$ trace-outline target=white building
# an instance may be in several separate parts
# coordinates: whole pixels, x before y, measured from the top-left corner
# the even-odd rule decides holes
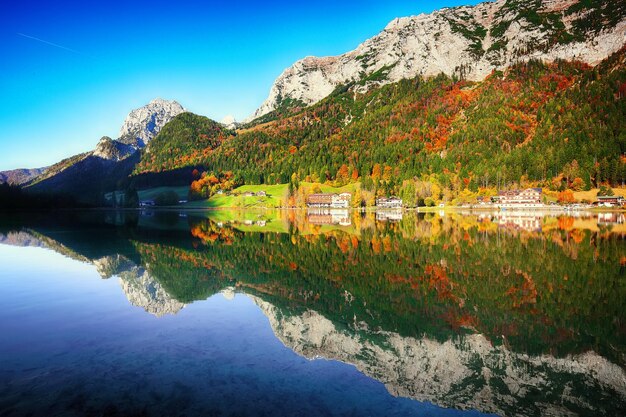
[[[395,196],[390,196],[392,197],[378,197],[376,200],[376,207],[381,208],[401,208],[402,206],[402,199],[399,198]]]

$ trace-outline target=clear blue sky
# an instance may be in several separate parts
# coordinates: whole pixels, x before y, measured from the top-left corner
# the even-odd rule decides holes
[[[219,120],[230,113],[240,120],[254,111],[266,97],[274,79],[293,62],[307,55],[323,56],[344,53],[381,31],[394,17],[413,15],[445,7],[477,2],[473,0],[414,0],[340,1],[326,0],[315,2],[283,1],[270,2],[226,1],[209,2],[182,0],[163,2],[156,0],[141,2],[123,1],[58,1],[38,2],[21,0],[0,2],[0,170],[49,165],[71,155],[92,149],[103,134],[116,138],[123,119],[131,109],[142,106],[155,97],[177,100],[190,111]]]

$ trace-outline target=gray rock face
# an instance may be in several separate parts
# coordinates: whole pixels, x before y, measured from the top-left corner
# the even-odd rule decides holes
[[[145,311],[157,317],[161,317],[167,314],[175,314],[183,308],[186,304],[180,302],[168,294],[158,281],[152,277],[146,269],[136,264],[124,256],[118,254],[116,255],[106,256],[92,261],[101,277],[105,279],[117,276],[120,280],[120,285],[129,302],[134,306],[143,308]]]
[[[578,60],[594,65],[620,49],[624,45],[626,37],[626,8],[608,0],[600,0],[588,6],[581,5],[579,0],[533,0],[523,1],[499,0],[495,2],[455,8],[446,8],[432,13],[395,19],[380,33],[346,54],[330,57],[306,57],[285,70],[274,82],[268,97],[249,119],[253,119],[273,111],[288,99],[308,106],[328,96],[337,86],[352,82],[361,82],[355,89],[362,92],[371,87],[421,75],[427,77],[443,73],[473,80],[483,80],[492,70],[505,68],[516,62],[537,59],[552,61],[557,59]],[[616,10],[608,16],[602,14],[608,3]]]
[[[177,314],[185,305],[167,293],[163,286],[143,268],[124,256],[118,254],[103,257],[92,261],[101,277],[105,279],[117,276],[120,280],[120,285],[129,302],[136,307],[141,307],[147,312],[157,317],[161,317],[167,314]]]
[[[125,144],[140,148],[146,146],[149,141],[157,135],[163,126],[176,116],[186,111],[177,101],[169,101],[158,98],[146,105],[140,108],[131,111],[125,120],[121,128],[118,141]]]
[[[143,308],[147,312],[157,317],[161,317],[168,314],[175,314],[186,306],[185,304],[177,300],[168,294],[158,281],[151,277],[148,271],[141,267],[136,266],[119,274],[121,287],[129,301],[132,305]]]
[[[235,118],[234,116],[230,115],[228,115],[223,118],[220,123],[225,127],[232,130],[236,129],[239,127],[239,123]]]
[[[110,138],[105,136],[101,138],[92,154],[103,159],[114,161],[119,161],[124,159],[136,151],[136,148],[132,146]]]
[[[433,403],[445,407],[475,409],[504,416],[563,415],[577,415],[573,410],[585,410],[584,414],[597,415],[609,415],[611,409],[623,407],[626,402],[626,371],[593,352],[559,358],[548,355],[533,356],[508,350],[505,346],[495,346],[482,335],[476,334],[442,342],[425,337],[421,338],[405,337],[393,332],[370,331],[364,323],[356,322],[347,329],[339,329],[332,321],[312,310],[296,315],[286,314],[272,304],[254,296],[250,296],[268,318],[274,332],[283,344],[302,356],[312,359],[321,357],[353,364],[363,373],[384,383],[391,394]],[[545,403],[529,401],[537,392],[550,393],[551,400]],[[600,392],[611,401],[602,401],[603,409],[597,409],[598,399],[592,397]]]
[[[99,274],[104,279],[108,279],[112,277],[132,270],[138,266],[123,255],[115,254],[117,255],[112,255],[93,260],[92,262]]]

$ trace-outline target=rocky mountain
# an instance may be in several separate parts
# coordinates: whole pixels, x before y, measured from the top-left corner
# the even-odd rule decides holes
[[[249,119],[255,119],[281,107],[316,103],[330,94],[339,86],[348,83],[360,83],[358,91],[366,91],[373,86],[390,83],[420,75],[426,77],[444,74],[475,81],[482,80],[495,69],[503,69],[517,62],[538,59],[549,62],[560,59],[581,61],[594,65],[620,49],[626,38],[626,3],[612,0],[585,1],[580,0],[498,0],[477,5],[442,9],[429,14],[399,18],[390,22],[381,33],[365,41],[354,50],[339,56],[323,57],[306,57],[285,70],[274,82],[268,97]]]
[[[100,139],[100,140],[91,154],[93,156],[112,161],[119,161],[124,159],[136,151],[138,149],[131,145],[123,143],[118,140],[114,140],[109,137],[105,136]]]
[[[120,282],[122,289],[130,303],[134,306],[143,308],[148,313],[158,317],[175,314],[186,306],[185,304],[177,300],[169,294],[157,280],[148,273],[144,268],[137,266],[129,270],[119,274]]]
[[[227,115],[222,119],[220,123],[227,129],[233,130],[239,127],[240,123],[236,120],[234,116],[230,115]]]
[[[186,112],[178,102],[157,99],[127,115],[118,139],[102,138],[95,150],[60,161],[29,182],[27,190],[80,196],[93,205],[102,194],[132,181],[134,187],[188,185],[193,169],[234,173],[246,183],[287,183],[295,173],[301,180],[362,182],[367,190],[376,190],[381,174],[387,177],[385,193],[399,193],[402,181],[428,173],[454,189],[512,185],[524,178],[551,186],[551,179],[588,188],[604,183],[617,184],[624,181],[626,145],[623,139],[624,74],[626,70],[626,7],[623,2],[570,0],[501,0],[471,6],[443,9],[430,14],[395,19],[379,34],[342,56],[321,58],[307,57],[286,70],[276,81],[266,102],[256,111],[253,122],[242,126],[230,117],[221,123]]]
[[[144,268],[138,265],[123,255],[115,254],[105,256],[92,261],[101,277],[105,280],[115,276],[119,277],[121,287],[129,302],[134,306],[143,308],[147,312],[157,317],[161,317],[167,314],[175,314],[186,306],[167,293],[160,283]]]
[[[186,111],[178,102],[165,100],[157,98],[146,105],[130,112],[126,118],[120,130],[119,139],[120,142],[140,148],[148,144],[149,141],[157,135],[163,126],[176,116]]]
[[[27,247],[47,247],[43,241],[37,237],[27,231],[9,231],[6,233],[0,233],[0,244],[12,246]]]
[[[505,345],[495,346],[484,335],[474,334],[441,342],[427,337],[420,338],[406,337],[394,332],[374,331],[368,329],[367,323],[354,322],[354,328],[337,325],[319,313],[311,310],[298,314],[291,314],[256,296],[248,295],[267,317],[277,338],[295,352],[309,359],[325,358],[353,364],[363,373],[384,383],[391,394],[433,403],[445,407],[472,409],[504,416],[573,415],[570,409],[582,410],[581,414],[610,415],[613,406],[626,403],[626,371],[593,352],[561,358],[548,355],[531,355],[510,351]],[[605,403],[606,409],[598,409],[590,405],[594,401],[588,401],[588,390],[591,386],[600,388],[612,400]],[[527,401],[538,390],[551,393],[555,400],[552,404]]]
[[[13,185],[22,185],[27,183],[47,170],[47,166],[43,168],[27,169],[19,169],[4,171],[0,172],[0,183],[7,183]]]

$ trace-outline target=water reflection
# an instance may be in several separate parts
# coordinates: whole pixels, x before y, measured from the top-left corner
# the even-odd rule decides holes
[[[376,212],[376,221],[388,221],[397,222],[403,220],[403,210],[399,208],[394,209],[390,209],[378,210]]]
[[[309,208],[307,211],[307,217],[306,219],[308,223],[316,225],[333,225],[349,226],[352,224],[351,219],[351,211],[347,209],[335,209],[313,208]]]
[[[382,382],[392,394],[449,407],[509,415],[617,414],[626,407],[626,330],[623,313],[626,301],[626,226],[618,213],[559,216],[504,212],[465,215],[450,213],[421,215],[392,210],[362,213],[349,210],[226,211],[177,213],[150,210],[145,212],[93,212],[52,219],[48,217],[21,219],[3,227],[0,243],[49,248],[78,261],[92,263],[103,278],[117,277],[130,303],[157,317],[175,314],[189,304],[220,292],[231,299],[235,293],[245,294],[265,313],[277,338],[294,351],[308,358],[322,357],[351,363],[367,375]]]

